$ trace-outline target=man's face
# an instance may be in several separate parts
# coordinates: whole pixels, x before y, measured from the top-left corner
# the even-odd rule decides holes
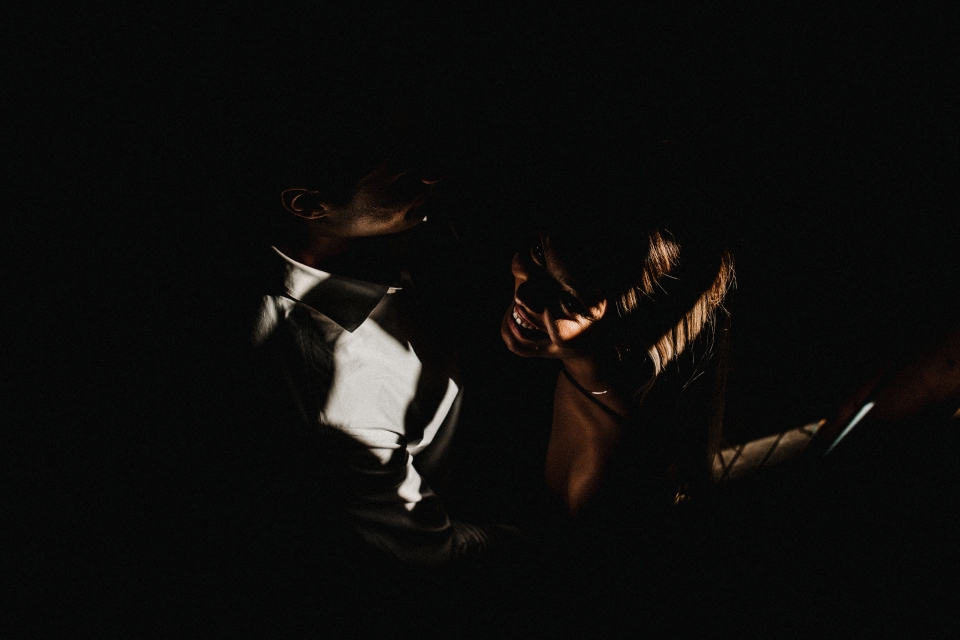
[[[423,220],[423,216],[416,210],[424,201],[432,185],[438,181],[408,170],[391,169],[383,163],[357,181],[349,200],[341,205],[321,192],[304,189],[291,189],[284,191],[282,196],[284,207],[290,212],[300,216],[310,218],[316,232],[322,235],[341,238],[355,238],[396,233],[411,228]]]

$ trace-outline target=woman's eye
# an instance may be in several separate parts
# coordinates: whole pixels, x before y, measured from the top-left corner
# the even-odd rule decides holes
[[[588,315],[586,307],[578,300],[571,295],[563,292],[560,296],[560,300],[561,304],[568,313],[579,316],[586,316]]]
[[[541,244],[539,241],[535,241],[531,246],[531,255],[535,263],[543,267],[546,263],[545,255]]]

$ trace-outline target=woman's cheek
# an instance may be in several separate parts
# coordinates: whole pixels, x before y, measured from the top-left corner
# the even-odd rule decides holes
[[[558,321],[566,326],[562,328],[558,327],[558,333],[563,339],[563,346],[565,350],[581,353],[589,353],[604,349],[599,341],[601,336],[597,331],[596,323],[582,318],[581,320],[570,320]]]
[[[583,329],[576,321],[568,320],[560,320],[555,323],[555,327],[557,335],[560,340],[560,346],[564,348],[575,348],[579,337],[581,336]]]

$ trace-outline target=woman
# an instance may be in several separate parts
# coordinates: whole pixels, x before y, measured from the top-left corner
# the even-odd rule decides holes
[[[654,606],[679,590],[649,577],[670,571],[673,579],[683,580],[698,560],[677,550],[687,550],[685,533],[690,521],[677,505],[709,482],[711,458],[717,447],[719,421],[713,418],[727,316],[723,303],[734,282],[733,259],[695,203],[594,181],[585,188],[560,192],[552,211],[563,205],[570,214],[552,216],[512,258],[513,296],[501,322],[501,337],[510,351],[522,357],[554,359],[560,365],[555,378],[552,422],[541,462],[547,491],[525,507],[537,568],[542,578],[527,591],[540,591],[534,606],[558,627],[597,623],[612,606]]]
[[[648,490],[674,492],[666,497],[679,501],[687,492],[686,486],[706,478],[711,449],[710,419],[705,411],[692,425],[678,423],[676,415],[649,415],[654,408],[677,400],[658,388],[679,382],[681,394],[693,380],[703,376],[712,353],[717,316],[725,314],[722,304],[734,280],[732,256],[702,229],[669,214],[662,225],[652,217],[621,224],[608,219],[562,220],[539,232],[513,259],[514,297],[502,321],[501,335],[508,348],[519,356],[559,359],[561,366],[555,388],[553,422],[546,455],[545,477],[548,488],[561,498],[570,516],[578,516],[610,493],[608,476],[618,471],[610,466],[627,453],[636,458],[630,466],[646,465]],[[644,447],[644,451],[622,451],[633,445]],[[631,431],[644,430],[642,439]]]

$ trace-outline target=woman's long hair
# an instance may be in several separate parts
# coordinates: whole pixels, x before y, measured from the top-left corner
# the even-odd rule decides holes
[[[640,383],[634,395],[642,402],[669,369],[676,375],[672,384],[666,383],[669,402],[658,408],[667,424],[665,456],[671,460],[677,488],[675,502],[698,491],[709,482],[709,470],[718,451],[721,436],[728,364],[730,314],[724,303],[735,284],[733,256],[724,248],[694,240],[682,243],[665,229],[649,231],[649,246],[639,280],[615,300],[624,341],[634,340],[634,347],[642,356],[636,364],[635,379]]]
[[[653,388],[662,388],[656,395],[676,414],[666,419],[664,439],[667,456],[679,466],[678,476],[698,484],[705,477],[720,438],[725,377],[725,355],[730,316],[724,304],[735,285],[734,262],[719,224],[720,212],[698,192],[664,179],[662,171],[640,176],[632,183],[624,174],[579,185],[576,194],[560,197],[566,215],[551,215],[551,240],[572,273],[583,274],[608,300],[605,334],[614,351],[622,383],[628,386],[641,413]],[[667,385],[675,391],[661,391]],[[672,393],[673,400],[662,400]]]
[[[618,316],[623,349],[640,349],[648,363],[649,375],[636,392],[641,395],[647,392],[664,370],[701,337],[706,348],[701,357],[708,357],[712,350],[717,315],[726,312],[722,304],[735,281],[732,255],[724,248],[709,254],[696,255],[696,243],[681,244],[667,229],[654,229],[648,233],[647,252],[635,283],[613,299]]]

